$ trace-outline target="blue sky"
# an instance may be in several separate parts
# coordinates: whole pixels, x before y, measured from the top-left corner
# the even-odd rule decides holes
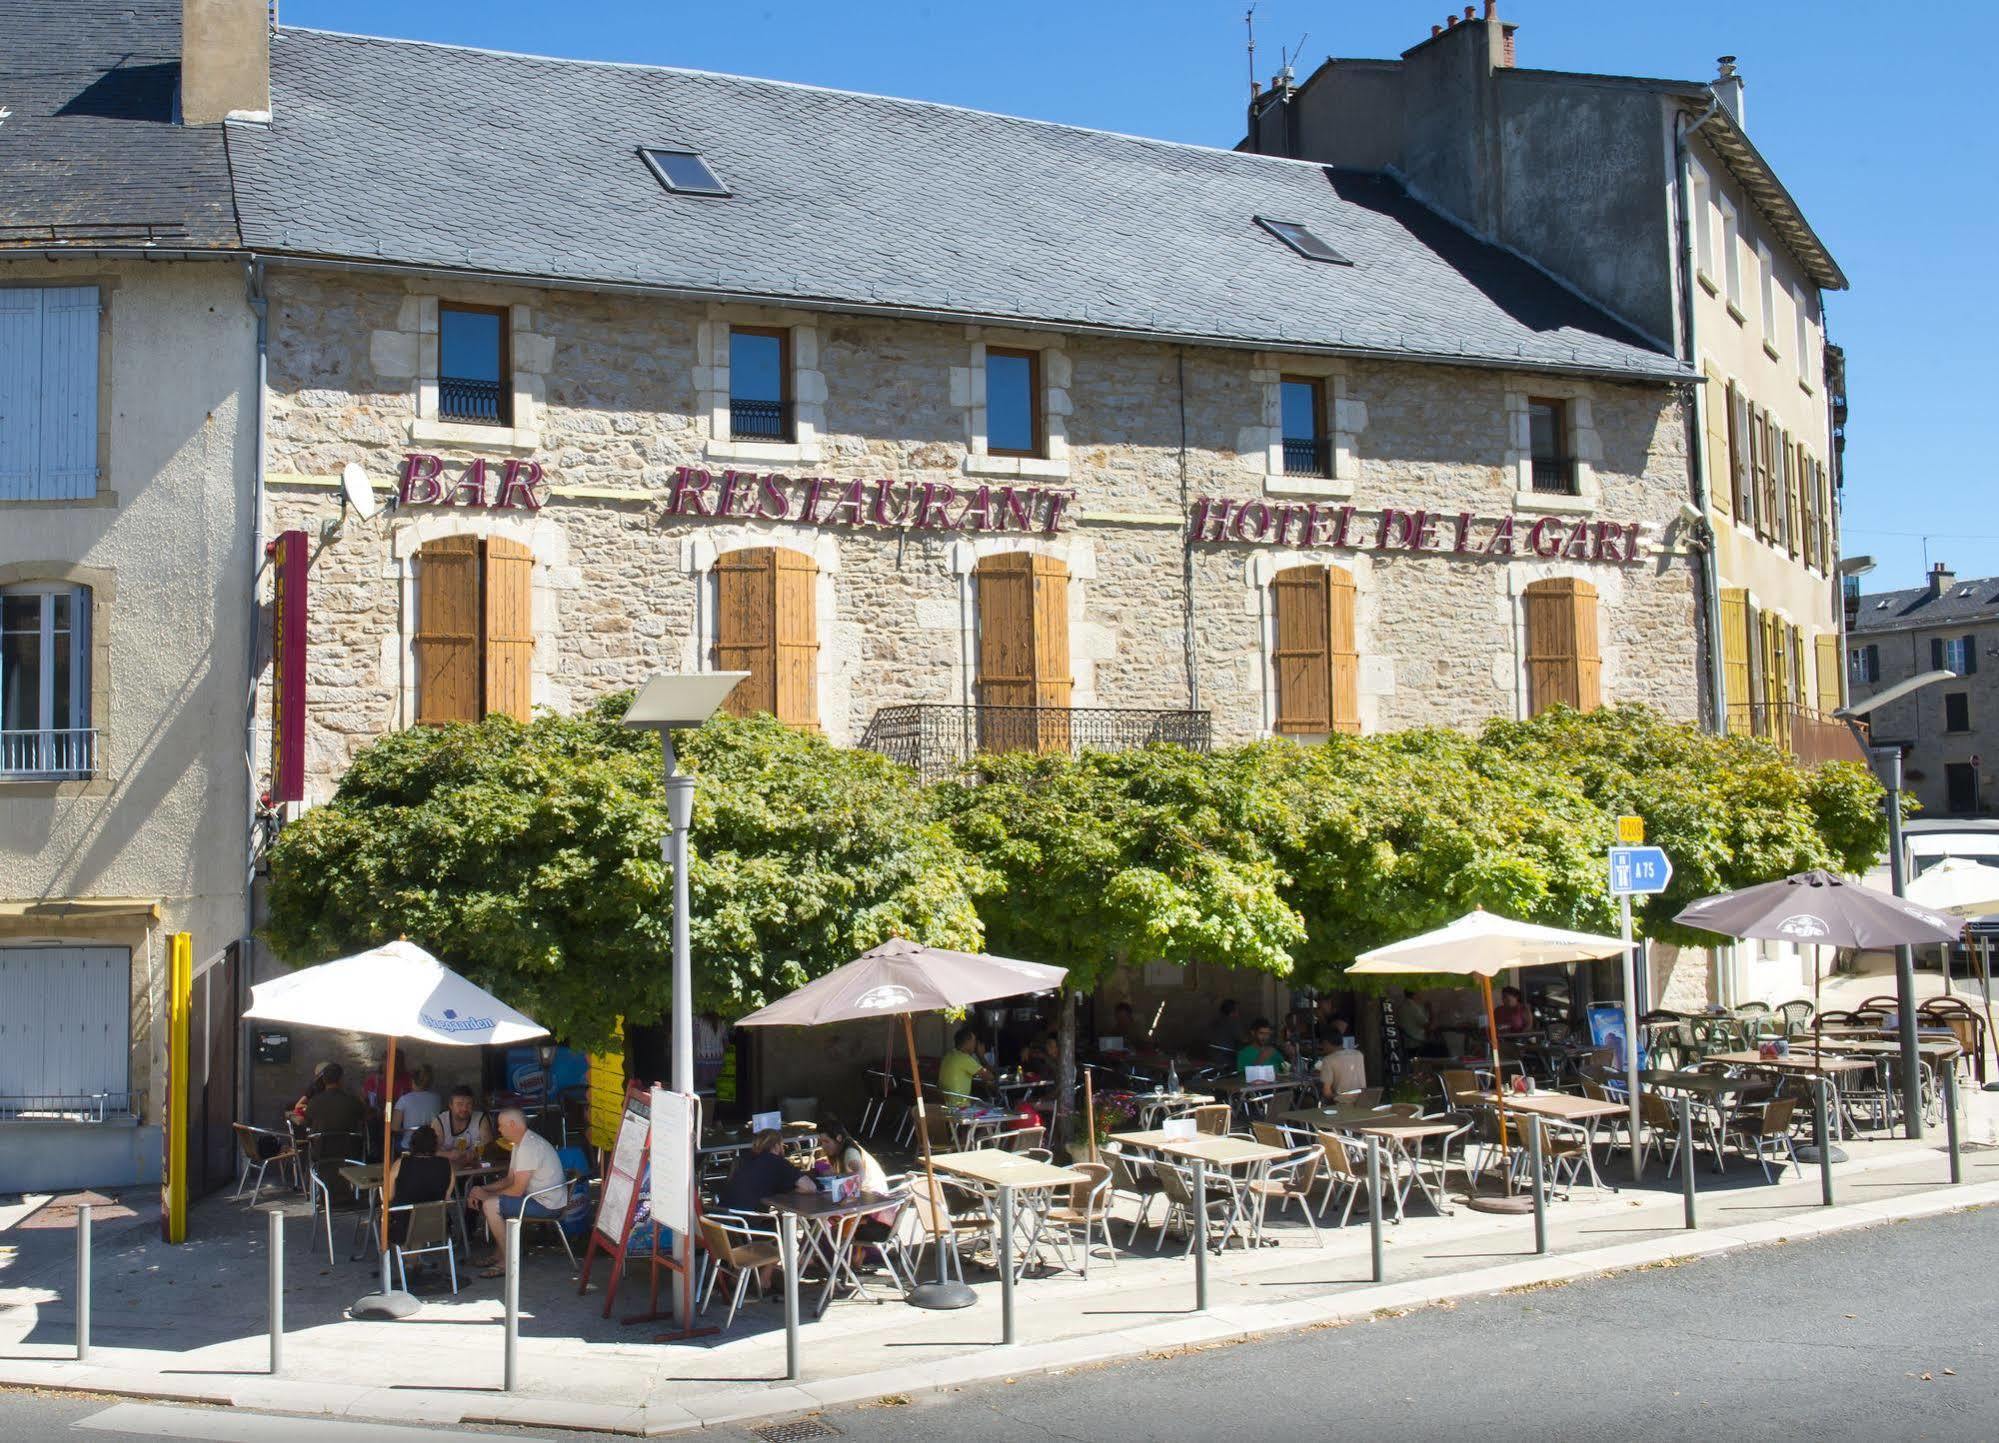
[[[1992,421],[1990,342],[1999,326],[1999,296],[1987,274],[1999,201],[1987,128],[1999,10],[1991,4],[1925,3],[1895,8],[1856,0],[1501,0],[1501,17],[1518,22],[1523,66],[1706,79],[1718,54],[1735,53],[1747,83],[1748,129],[1847,272],[1854,289],[1829,299],[1831,338],[1848,349],[1850,404],[1844,550],[1878,559],[1869,590],[1918,584],[1926,556],[1951,563],[1961,577],[1999,575],[1999,509],[1993,502]],[[701,4],[662,0],[482,0],[281,0],[284,23],[560,55],[678,65],[927,99],[1195,143],[1230,145],[1240,136],[1247,86],[1243,0],[1152,0],[1148,3],[1020,0],[1003,7],[913,0]],[[1449,8],[1432,0],[1257,0],[1257,72],[1266,79],[1303,36],[1301,75],[1329,54],[1390,57],[1424,39]]]

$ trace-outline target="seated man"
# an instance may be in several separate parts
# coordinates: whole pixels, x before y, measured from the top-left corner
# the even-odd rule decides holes
[[[473,1168],[494,1138],[489,1117],[475,1108],[474,1093],[470,1087],[461,1085],[453,1089],[445,1109],[436,1115],[430,1125],[437,1135],[440,1151],[458,1170]]]
[[[973,1028],[966,1026],[958,1029],[954,1036],[952,1050],[940,1061],[936,1084],[947,1105],[959,1108],[975,1100],[971,1086],[976,1079],[990,1079],[991,1074],[978,1056],[978,1035]]]
[[[482,1211],[495,1244],[494,1254],[479,1261],[484,1277],[499,1277],[505,1272],[498,1241],[504,1236],[503,1218],[527,1216],[538,1218],[558,1217],[565,1209],[568,1201],[564,1170],[554,1145],[528,1129],[523,1112],[510,1108],[498,1113],[498,1133],[512,1148],[509,1171],[503,1183],[473,1187],[467,1200]]]
[[[1284,1060],[1277,1047],[1273,1045],[1271,1024],[1264,1018],[1258,1018],[1252,1023],[1248,1039],[1236,1053],[1236,1065],[1239,1071],[1246,1072],[1250,1066],[1279,1066]]]
[[[1137,1021],[1130,1002],[1120,1002],[1115,1005],[1111,1031],[1105,1035],[1122,1038],[1126,1054],[1140,1055],[1148,1051],[1151,1044],[1150,1036]]]
[[[316,1090],[304,1101],[303,1116],[306,1128],[325,1139],[319,1150],[319,1157],[360,1156],[368,1130],[368,1115],[365,1105],[343,1086],[344,1073],[339,1063],[330,1063],[321,1068],[316,1079]]]

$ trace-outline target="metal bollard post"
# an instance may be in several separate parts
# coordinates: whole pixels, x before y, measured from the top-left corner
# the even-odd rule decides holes
[[[1207,1199],[1206,1168],[1204,1160],[1196,1158],[1192,1160],[1195,1222],[1196,1310],[1204,1313],[1208,1308],[1208,1237],[1206,1203]]]
[[[269,1373],[277,1377],[282,1371],[283,1309],[283,1212],[275,1206],[268,1214],[268,1253]]]
[[[786,1364],[786,1381],[796,1381],[800,1375],[799,1323],[800,1319],[797,1217],[788,1211],[779,1215],[780,1250],[784,1281]],[[940,1239],[937,1244],[941,1250],[945,1243]]]
[[[1692,1099],[1681,1101],[1678,1158],[1682,1176],[1684,1227],[1689,1230],[1697,1230],[1695,1165],[1693,1152]]]
[[[1546,1207],[1546,1192],[1543,1131],[1542,1119],[1538,1115],[1529,1117],[1532,1177],[1535,1248],[1536,1255],[1544,1255],[1548,1252]]]
[[[87,1361],[90,1347],[90,1326],[92,1227],[92,1204],[80,1204],[77,1211],[77,1244],[75,1324],[76,1358],[78,1362]]]
[[[1820,1164],[1823,1206],[1834,1206],[1834,1189],[1832,1169],[1832,1154],[1829,1135],[1826,1078],[1819,1076],[1813,1078],[1814,1140]]]
[[[1013,1234],[1014,1202],[1012,1186],[1001,1184],[998,1189],[1000,1274],[1002,1312],[1002,1344],[1011,1345],[1016,1341],[1014,1301]]]
[[[1942,1071],[1942,1077],[1951,1183],[1955,1185],[1962,1182],[1962,1167],[1960,1147],[1960,1127],[1958,1109],[1958,1087],[1954,1061],[1946,1059]]]
[[[1368,1159],[1368,1181],[1370,1204],[1370,1231],[1372,1278],[1377,1284],[1385,1280],[1385,1269],[1383,1243],[1383,1218],[1380,1138],[1371,1135],[1367,1137]]]
[[[506,1219],[504,1236],[505,1256],[504,1309],[504,1355],[503,1386],[505,1391],[514,1391],[517,1385],[517,1354],[519,1319],[520,1229],[520,1219],[515,1217]]]

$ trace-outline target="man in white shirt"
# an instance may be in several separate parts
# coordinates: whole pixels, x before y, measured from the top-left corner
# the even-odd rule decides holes
[[[559,1156],[553,1144],[527,1128],[524,1115],[516,1108],[501,1111],[496,1122],[500,1136],[512,1147],[509,1172],[503,1184],[474,1186],[467,1199],[482,1210],[495,1246],[494,1254],[478,1261],[484,1276],[500,1276],[505,1270],[498,1249],[504,1230],[503,1218],[523,1216],[541,1218],[560,1216],[568,1204],[565,1177]]]

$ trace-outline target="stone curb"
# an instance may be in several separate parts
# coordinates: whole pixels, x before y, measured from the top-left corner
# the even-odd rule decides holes
[[[1753,1247],[1999,1204],[1999,1181],[1943,1186],[1882,1201],[1848,1203],[1787,1218],[1731,1225],[1585,1251],[1555,1254],[1406,1282],[1356,1288],[1334,1296],[1253,1307],[1221,1306],[1210,1313],[1075,1339],[1052,1340],[836,1378],[796,1383],[777,1382],[706,1394],[682,1404],[659,1402],[637,1408],[542,1397],[492,1396],[461,1404],[399,1396],[392,1411],[382,1388],[252,1377],[218,1388],[216,1381],[177,1387],[148,1375],[142,1383],[102,1365],[54,1358],[0,1360],[0,1388],[27,1387],[388,1423],[559,1428],[658,1438],[890,1396],[931,1391],[1200,1347],[1231,1344],[1515,1289],[1546,1286]]]

